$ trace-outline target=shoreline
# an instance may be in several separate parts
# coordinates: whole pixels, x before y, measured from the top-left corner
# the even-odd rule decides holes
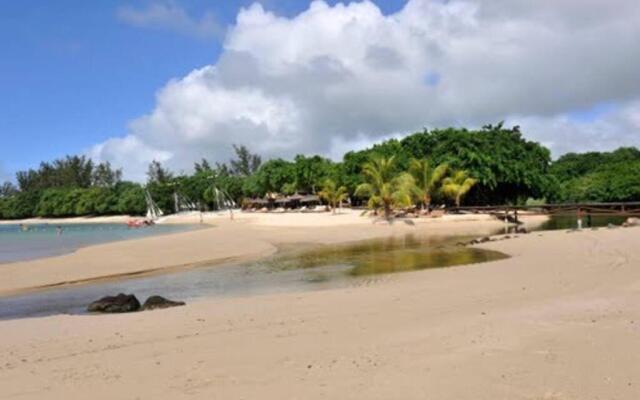
[[[205,265],[213,265],[252,261],[271,255],[282,245],[290,245],[303,242],[313,244],[349,242],[410,233],[418,233],[432,235],[489,234],[505,226],[502,222],[484,216],[432,219],[428,218],[384,224],[376,223],[367,217],[360,217],[351,212],[336,216],[321,214],[305,216],[301,218],[301,214],[281,215],[266,215],[246,214],[238,216],[233,222],[220,215],[209,215],[205,223],[215,225],[189,231],[107,243],[79,248],[75,252],[58,256],[0,264],[0,298],[67,286],[177,272]],[[164,223],[187,223],[200,216],[183,216]],[[540,219],[532,219],[533,223],[539,223]],[[326,225],[327,219],[332,224]]]
[[[640,270],[634,267],[640,258],[640,228],[598,230],[537,232],[512,240],[483,243],[479,247],[503,252],[512,258],[466,267],[425,270],[391,275],[387,279],[362,286],[301,293],[281,293],[237,298],[203,299],[175,309],[128,314],[95,316],[61,315],[39,318],[0,321],[3,337],[0,354],[4,361],[0,378],[0,396],[35,398],[121,398],[139,395],[176,398],[285,398],[300,392],[309,400],[329,398],[385,400],[391,398],[418,400],[427,397],[462,400],[612,398],[634,400],[640,396],[640,354],[629,350],[640,346]]]
[[[23,224],[27,225],[48,224],[52,225],[77,224],[81,224],[85,223],[89,224],[94,223],[124,223],[133,218],[143,218],[141,217],[134,217],[126,215],[116,215],[115,216],[83,217],[48,218],[31,218],[11,220],[0,220],[0,225],[18,225]]]

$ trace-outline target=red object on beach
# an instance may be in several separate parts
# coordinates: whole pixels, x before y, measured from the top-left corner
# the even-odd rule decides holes
[[[137,219],[139,220],[131,220],[127,221],[127,226],[131,228],[137,228],[142,227],[146,225],[145,221],[143,220]]]

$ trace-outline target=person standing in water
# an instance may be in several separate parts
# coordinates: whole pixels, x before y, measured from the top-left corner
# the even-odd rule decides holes
[[[62,226],[58,225],[56,228],[56,230],[57,236],[61,236],[63,232],[63,230]]]

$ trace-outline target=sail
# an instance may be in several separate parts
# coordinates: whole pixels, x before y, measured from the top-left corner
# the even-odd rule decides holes
[[[162,211],[153,200],[148,190],[146,190],[145,193],[145,200],[147,204],[147,211],[146,218],[152,221],[154,221],[164,215]]]
[[[195,211],[200,209],[197,204],[192,201],[183,195],[177,192],[174,192],[174,205],[176,213],[183,211]]]
[[[236,203],[232,199],[227,192],[218,188],[215,186],[212,187],[213,197],[214,209],[219,210],[231,209],[236,207]]]

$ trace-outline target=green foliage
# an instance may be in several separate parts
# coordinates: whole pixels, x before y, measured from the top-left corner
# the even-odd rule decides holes
[[[69,188],[86,188],[92,185],[93,162],[89,159],[83,156],[68,156],[64,159],[59,159],[52,162],[42,162],[37,170],[30,169],[27,171],[19,171],[16,176],[20,190],[24,192],[31,192],[51,188],[58,188],[62,187]]]
[[[463,198],[473,187],[477,182],[475,179],[470,177],[467,171],[458,170],[453,172],[451,176],[444,179],[442,186],[442,192],[448,197],[452,199],[455,203],[456,207],[460,207]]]
[[[263,164],[256,173],[251,176],[244,188],[246,194],[250,196],[263,196],[267,193],[272,192],[281,192],[285,185],[295,182],[295,167],[294,163],[280,159],[272,159]]]
[[[373,209],[383,209],[388,216],[392,208],[418,204],[426,205],[451,199],[457,205],[464,199],[466,204],[524,204],[532,199],[546,199],[550,202],[577,202],[640,201],[640,149],[622,148],[612,152],[593,152],[582,154],[566,154],[552,164],[549,151],[538,143],[525,140],[517,127],[508,129],[499,124],[486,126],[478,130],[452,128],[418,132],[399,140],[391,139],[363,150],[346,153],[341,162],[334,162],[318,155],[298,155],[292,160],[272,159],[262,163],[261,156],[251,153],[245,146],[234,146],[235,158],[225,163],[210,163],[205,159],[194,164],[194,174],[176,176],[156,160],[149,165],[147,186],[121,181],[122,171],[113,168],[108,162],[97,164],[83,156],[71,156],[50,162],[42,162],[38,168],[18,172],[16,176],[17,187],[8,182],[0,186],[0,218],[12,219],[36,216],[59,217],[82,215],[142,214],[146,211],[145,190],[149,192],[159,207],[166,213],[174,211],[174,192],[205,209],[214,207],[213,186],[225,192],[239,205],[245,197],[261,197],[270,192],[290,194],[296,192],[314,193],[321,187],[320,196],[333,205],[348,196],[354,206],[366,203]]]
[[[325,158],[318,156],[306,157],[303,155],[297,155],[294,160],[295,180],[295,191],[299,191],[307,193],[315,193],[317,188],[331,175],[333,166],[331,161]]]
[[[494,126],[489,125],[478,131],[452,128],[414,134],[402,140],[403,147],[415,157],[429,158],[435,164],[447,163],[451,168],[465,170],[479,182],[470,194],[473,203],[498,204],[523,202],[526,198],[544,196],[551,188],[553,183],[548,176],[551,160],[549,151],[537,143],[524,140],[518,128],[504,129],[501,124]]]
[[[169,183],[173,179],[173,175],[168,169],[164,168],[160,162],[154,159],[149,165],[147,173],[148,183],[152,183],[161,185]]]
[[[32,192],[21,192],[11,196],[0,198],[0,213],[3,219],[19,219],[33,217],[39,201],[40,195],[40,191],[34,191]]]
[[[116,187],[115,191],[117,200],[115,206],[115,214],[138,215],[144,215],[146,208],[146,204],[144,190],[140,185],[130,182],[121,182]]]
[[[442,182],[445,178],[449,170],[448,164],[443,164],[433,167],[428,159],[416,159],[414,158],[410,160],[409,167],[409,171],[414,179],[416,196],[419,202],[420,202],[428,209],[434,196],[438,194]]]
[[[249,176],[257,171],[262,163],[261,157],[259,155],[253,154],[249,151],[247,147],[243,146],[239,146],[233,145],[234,150],[236,154],[236,159],[229,162],[231,166],[230,170],[233,175],[243,176],[245,177]]]
[[[0,185],[0,198],[5,197],[7,197],[15,195],[19,192],[18,190],[13,183],[7,181]]]
[[[605,202],[628,201],[640,201],[640,150],[633,148],[621,148],[612,152],[593,152],[581,154],[569,153],[560,158],[552,165],[552,172],[557,178],[560,183],[559,188],[550,199],[555,202]]]
[[[396,174],[395,156],[386,158],[382,156],[373,156],[369,162],[365,163],[362,170],[363,176],[365,182],[359,185],[356,190],[355,195],[368,198],[368,208],[375,210],[383,209],[386,219],[390,218],[391,212],[394,207],[406,207],[412,205],[412,190],[416,186],[412,176],[408,173]]]
[[[106,188],[112,188],[121,181],[122,174],[122,170],[118,169],[114,170],[111,165],[108,161],[103,163],[96,165],[92,172],[92,185],[94,186]]]
[[[344,186],[337,187],[337,184],[331,179],[327,178],[323,183],[323,189],[319,192],[319,196],[329,204],[331,208],[333,213],[335,213],[337,207],[340,203],[348,198],[347,188]]]

